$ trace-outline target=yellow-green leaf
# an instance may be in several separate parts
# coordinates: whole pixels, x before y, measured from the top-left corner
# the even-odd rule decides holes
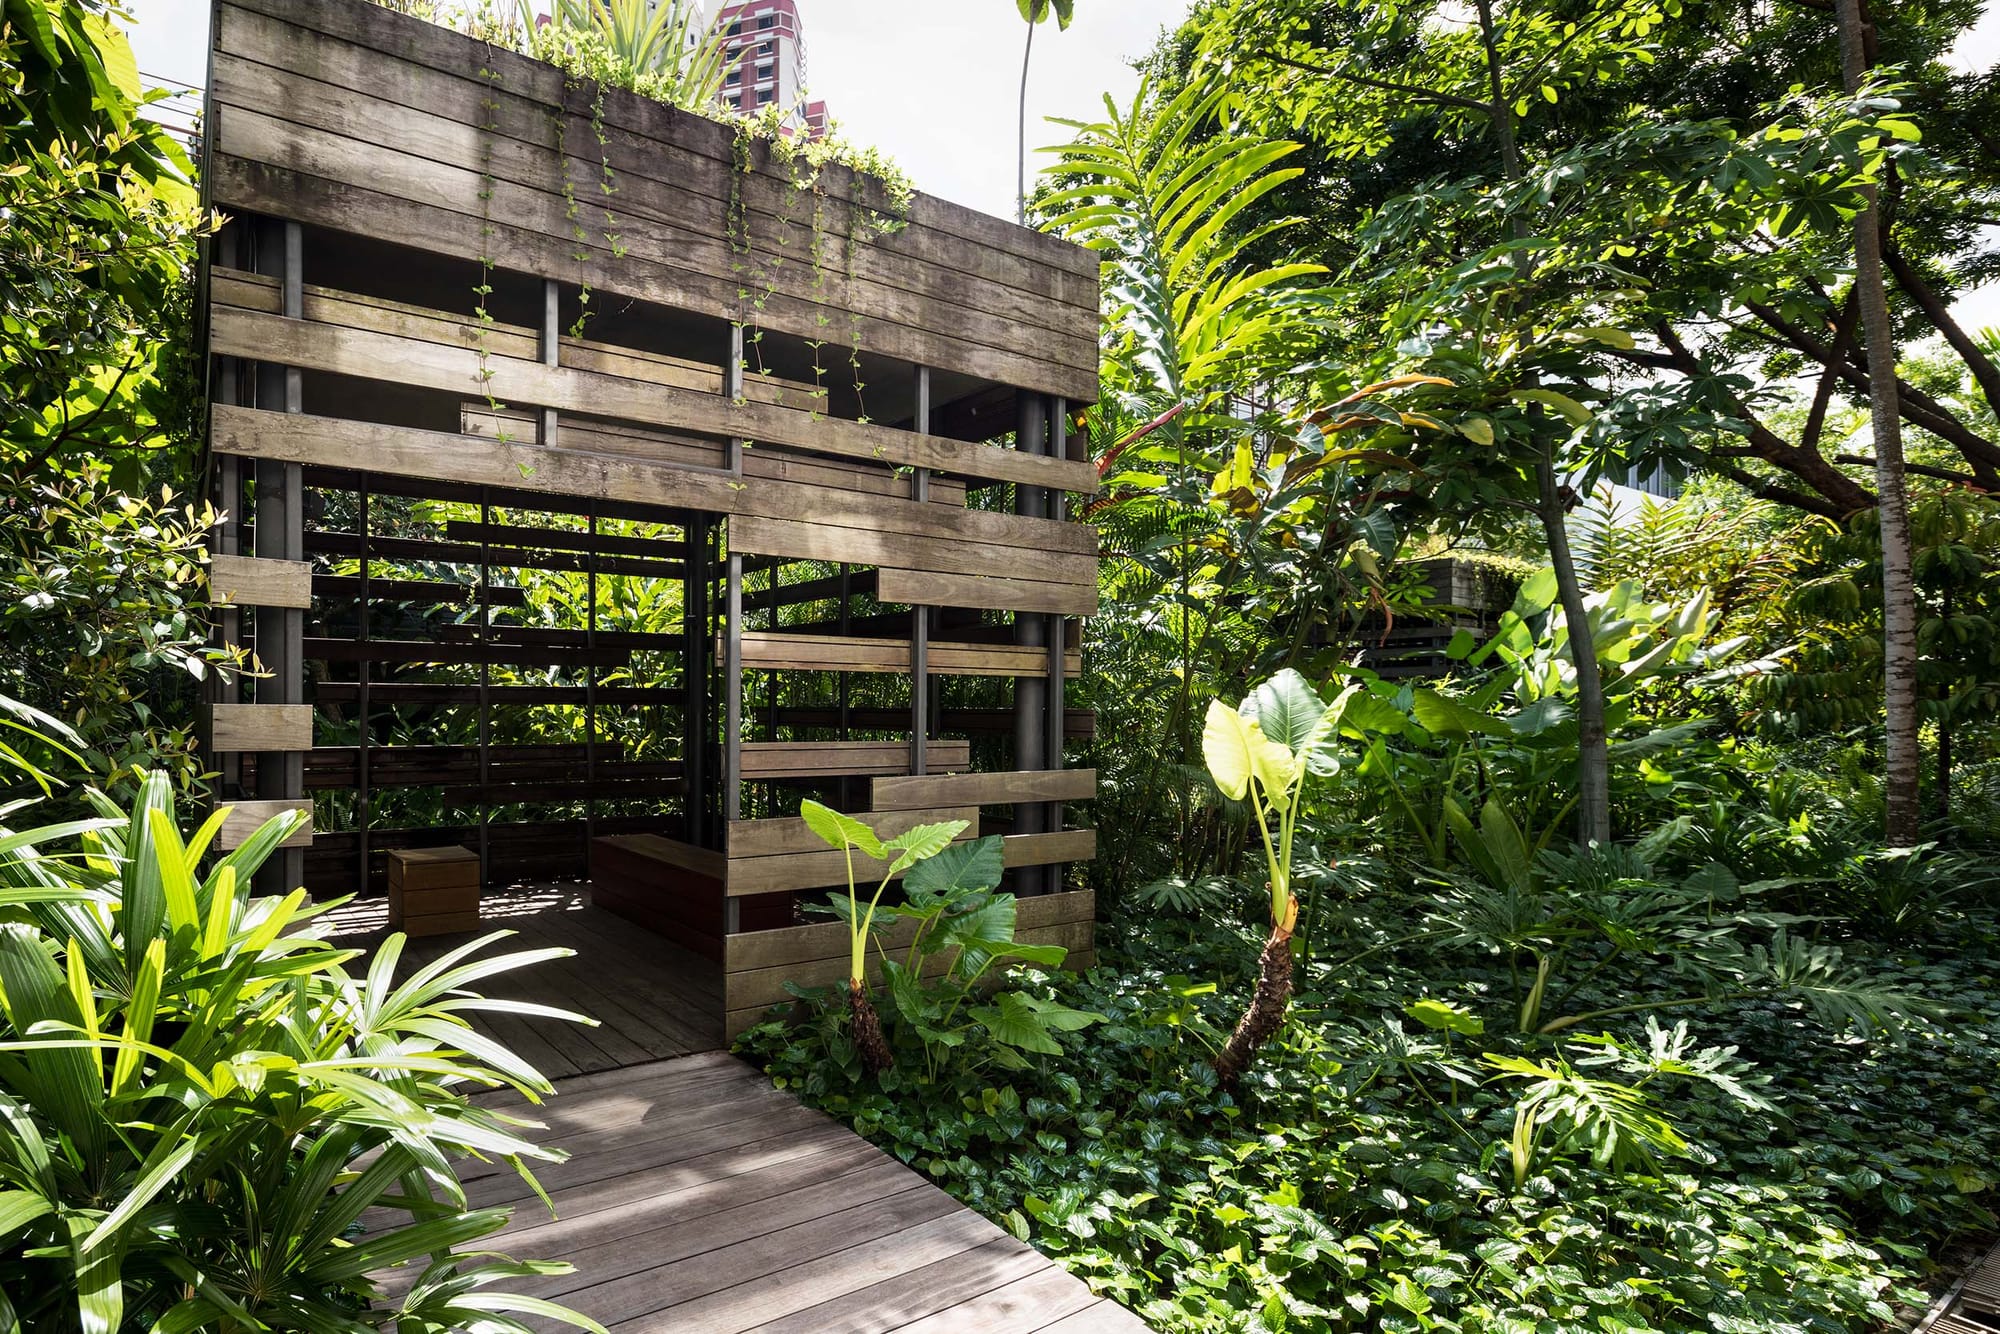
[[[1254,770],[1249,738],[1251,724],[1236,711],[1217,700],[1211,700],[1206,716],[1202,740],[1203,753],[1210,775],[1224,795],[1233,800],[1242,800],[1246,793]]]

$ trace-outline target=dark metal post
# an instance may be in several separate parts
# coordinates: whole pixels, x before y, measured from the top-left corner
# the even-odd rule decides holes
[[[1015,678],[1015,766],[1017,770],[1039,770],[1045,765],[1048,682],[1046,673]],[[1024,454],[1041,456],[1047,453],[1049,428],[1049,402],[1043,394],[1021,391],[1017,398],[1017,449]],[[1015,616],[1016,643],[1029,647],[1044,647],[1048,638],[1048,617],[1039,613],[1017,612]],[[1047,510],[1046,488],[1016,483],[1016,513],[1028,517],[1045,517]],[[1020,803],[1015,806],[1014,832],[1025,834],[1045,832],[1045,809],[1041,803]],[[1016,873],[1017,891],[1026,895],[1045,892],[1047,878],[1040,867],[1020,867]]]
[[[552,367],[558,365],[560,344],[559,315],[559,285],[553,280],[545,280],[543,310],[538,339],[540,358],[543,364]],[[546,447],[554,447],[557,442],[558,426],[556,409],[544,406],[537,413],[537,443]]]
[[[706,515],[690,514],[682,526],[688,551],[683,584],[683,650],[682,654],[683,724],[682,766],[684,786],[685,834],[689,842],[705,844],[709,835],[707,765],[709,738],[706,709],[708,697],[711,630],[708,615],[710,520]]]
[[[741,746],[742,706],[743,559],[734,547],[733,535],[724,534],[729,546],[726,569],[726,639],[723,658],[723,687],[725,699],[723,835],[727,837],[726,824],[742,818]],[[743,332],[740,324],[730,324],[729,360],[723,372],[723,392],[732,402],[743,394]],[[739,927],[740,904],[724,894],[724,933],[733,934]],[[743,442],[733,437],[729,439],[727,461],[731,472],[741,475]]]
[[[370,638],[371,574],[370,535],[371,482],[368,473],[360,476],[358,497],[359,576],[358,637],[364,648],[357,666],[357,783],[356,817],[358,844],[358,864],[356,876],[356,893],[365,895],[370,885],[370,830],[372,815],[371,760],[371,664],[365,648]]]
[[[256,556],[290,561],[303,559],[304,503],[301,465],[263,460],[256,464]],[[304,704],[303,636],[305,612],[299,609],[262,608],[258,610],[257,652],[270,677],[258,683],[257,701],[276,704]],[[303,319],[302,229],[297,222],[264,223],[260,241],[276,244],[277,256],[261,256],[260,270],[276,267],[280,278],[282,315],[291,319]],[[268,752],[258,754],[256,794],[265,799],[296,800],[304,798],[304,754],[297,752]],[[261,367],[256,393],[260,406],[281,403],[284,413],[302,413],[302,370],[298,367]],[[285,894],[303,882],[303,849],[289,847],[266,863],[255,879],[261,893]]]
[[[480,489],[480,553],[478,579],[479,641],[481,647],[477,701],[477,759],[479,811],[478,848],[482,891],[491,878],[490,848],[491,778],[490,766],[491,608],[490,546],[493,522],[488,489]]]
[[[598,669],[594,654],[597,644],[598,548],[599,527],[596,500],[589,503],[588,523],[589,549],[586,554],[587,587],[586,632],[585,756],[586,760],[585,819],[586,848],[595,835],[596,798],[598,779],[597,744],[597,707]]]
[[[912,608],[911,648],[912,706],[911,774],[922,775],[928,773],[927,744],[930,726],[929,707],[930,700],[928,658],[930,624],[928,608],[920,605]],[[929,367],[919,365],[916,369],[914,427],[918,435],[928,435],[930,430],[931,384]],[[928,502],[930,495],[930,469],[920,467],[913,470],[912,497],[918,503]]]
[[[1049,656],[1044,763],[1048,769],[1063,769],[1066,734],[1065,695],[1066,619],[1059,613],[1046,616]],[[1049,453],[1056,458],[1068,457],[1068,404],[1062,397],[1051,400],[1050,415]],[[1047,517],[1060,523],[1066,519],[1066,492],[1052,487],[1047,494]],[[1053,833],[1063,828],[1062,803],[1048,803],[1042,814],[1045,829]],[[1061,888],[1062,867],[1052,865],[1045,870],[1050,892]]]

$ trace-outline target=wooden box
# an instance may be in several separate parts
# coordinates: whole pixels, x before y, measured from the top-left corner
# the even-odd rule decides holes
[[[450,847],[391,850],[388,854],[389,926],[413,937],[474,930],[480,923],[481,874],[478,853],[459,845]]]

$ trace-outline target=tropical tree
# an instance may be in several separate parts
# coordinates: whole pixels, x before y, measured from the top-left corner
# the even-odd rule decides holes
[[[1032,40],[1036,27],[1053,14],[1060,30],[1067,30],[1073,20],[1074,0],[1017,0],[1018,11],[1027,26],[1022,68],[1017,119],[1017,221],[1026,222],[1026,110],[1028,79],[1032,50]]]

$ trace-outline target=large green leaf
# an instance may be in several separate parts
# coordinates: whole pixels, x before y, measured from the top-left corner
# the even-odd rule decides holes
[[[897,853],[890,867],[890,874],[898,874],[942,852],[968,827],[968,821],[951,821],[916,826],[880,843],[884,851]]]
[[[1203,756],[1210,775],[1223,795],[1233,800],[1242,800],[1247,793],[1254,769],[1250,737],[1250,723],[1237,710],[1229,708],[1219,700],[1210,700],[1202,737]]]
[[[1505,722],[1470,708],[1430,688],[1421,688],[1413,694],[1412,716],[1418,725],[1434,735],[1449,736],[1508,736],[1513,733]]]
[[[877,860],[885,858],[884,845],[871,827],[859,820],[811,800],[805,800],[801,807],[801,815],[809,829],[830,846],[839,849],[852,847]]]
[[[1256,688],[1239,705],[1239,712],[1256,721],[1265,737],[1283,746],[1297,756],[1305,750],[1327,711],[1327,706],[1299,672],[1287,667]]]
[[[971,893],[989,890],[998,885],[1004,872],[1003,839],[998,835],[951,844],[934,856],[910,868],[904,880],[904,891],[913,905],[928,906],[955,900]]]

